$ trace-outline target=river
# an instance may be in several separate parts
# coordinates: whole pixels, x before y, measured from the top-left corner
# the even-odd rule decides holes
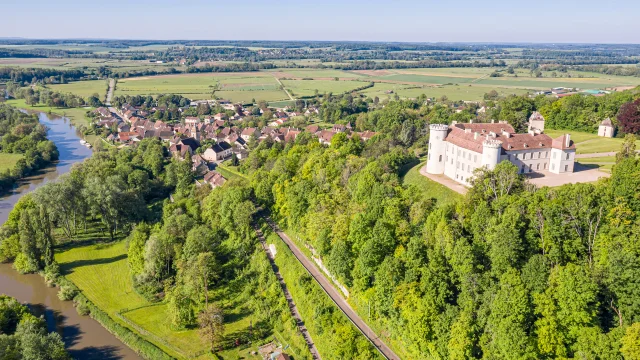
[[[57,296],[57,289],[47,287],[42,277],[36,274],[21,275],[11,268],[11,264],[0,264],[0,294],[5,294],[16,298],[21,302],[28,304],[36,314],[44,316],[50,331],[57,331],[62,336],[67,348],[74,359],[139,359],[140,357],[94,320],[87,316],[79,316],[71,302],[60,301]],[[15,204],[22,196],[55,179],[70,170],[72,165],[91,156],[92,151],[81,144],[79,135],[68,119],[39,112],[39,121],[49,128],[47,137],[56,144],[60,154],[58,162],[34,175],[22,180],[13,191],[0,197],[0,224],[4,223]]]

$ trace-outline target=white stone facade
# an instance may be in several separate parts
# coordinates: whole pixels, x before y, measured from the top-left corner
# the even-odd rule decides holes
[[[528,173],[549,171],[557,174],[567,172],[573,172],[575,157],[575,146],[571,141],[569,135],[564,135],[556,139],[552,139],[538,130],[533,130],[526,134],[513,134],[513,128],[504,122],[487,124],[454,124],[450,126],[439,124],[430,125],[430,133],[428,157],[426,171],[431,174],[442,174],[462,184],[469,185],[475,170],[481,167],[492,169],[499,163],[503,161],[509,161],[518,167],[520,173]]]

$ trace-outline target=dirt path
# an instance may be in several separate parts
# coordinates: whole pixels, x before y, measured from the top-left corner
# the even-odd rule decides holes
[[[268,223],[276,233],[287,245],[297,259],[305,268],[311,276],[315,279],[325,292],[341,310],[347,317],[360,331],[377,349],[386,359],[398,360],[400,359],[373,331],[355,312],[345,299],[343,299],[339,292],[318,268],[314,266],[313,262],[305,256],[293,241],[273,223],[269,217],[265,217]]]
[[[110,106],[111,106],[111,101],[112,99],[115,86],[115,79],[111,78],[109,80],[109,88],[107,93],[105,105]]]
[[[316,348],[310,335],[300,315],[293,299],[281,275],[277,266],[274,261],[274,257],[267,245],[264,237],[259,228],[256,225],[254,228],[263,248],[266,253],[271,265],[273,271],[280,284],[292,315],[296,321],[299,330],[302,334],[312,355],[313,359],[321,359],[320,355]]]
[[[291,100],[296,100],[293,97],[284,86],[278,77],[274,75],[275,80],[277,81],[287,95],[290,99]]]

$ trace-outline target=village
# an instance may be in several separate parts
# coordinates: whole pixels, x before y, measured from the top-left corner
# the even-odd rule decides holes
[[[252,115],[250,111],[241,105],[222,100],[191,101],[188,107],[193,108],[203,104],[222,107],[227,113],[218,113],[214,115],[194,116],[184,116],[181,122],[175,124],[152,119],[153,113],[160,111],[166,111],[166,107],[154,107],[150,109],[124,104],[120,107],[100,107],[93,111],[97,119],[95,125],[99,128],[111,129],[111,133],[104,140],[119,147],[129,146],[148,138],[156,138],[167,144],[171,156],[180,160],[191,159],[193,172],[202,179],[195,181],[197,185],[206,184],[214,188],[223,185],[227,179],[214,169],[225,160],[241,160],[246,159],[251,148],[250,143],[258,144],[266,139],[278,143],[293,143],[301,132],[307,132],[316,137],[321,144],[329,146],[334,136],[339,133],[345,133],[349,137],[357,134],[363,142],[370,139],[377,134],[371,131],[355,132],[351,124],[335,124],[327,128],[312,124],[300,129],[290,125],[292,118],[300,116],[310,117],[318,114],[318,109],[309,106],[304,113],[296,112],[289,108],[269,108],[273,115],[272,121],[262,128],[243,126],[243,118]],[[189,108],[178,108],[181,114]],[[207,148],[196,152],[201,147]],[[229,111],[235,114],[229,116]]]

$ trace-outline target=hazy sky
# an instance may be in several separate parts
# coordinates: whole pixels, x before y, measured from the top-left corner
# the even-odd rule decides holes
[[[438,0],[333,0],[263,1],[241,0],[227,1],[119,0],[95,1],[63,0],[0,0],[0,6],[3,22],[0,26],[0,37],[55,38],[178,39],[338,40],[442,42],[527,42],[640,43],[640,0],[542,0],[534,1],[512,0],[456,1]]]

